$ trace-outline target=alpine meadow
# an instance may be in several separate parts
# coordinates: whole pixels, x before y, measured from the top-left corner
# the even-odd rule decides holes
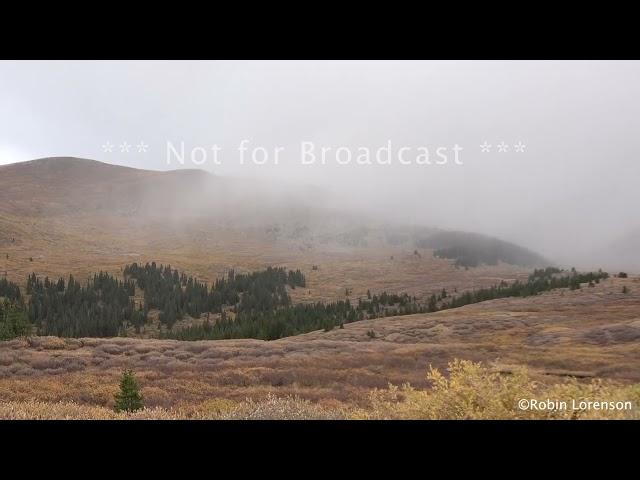
[[[640,419],[640,268],[639,165],[640,63],[629,61],[190,61],[0,61],[0,419],[156,419],[235,420]]]

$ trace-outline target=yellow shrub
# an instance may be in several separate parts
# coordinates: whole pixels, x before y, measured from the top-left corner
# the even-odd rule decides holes
[[[509,374],[496,372],[478,363],[456,359],[448,365],[448,379],[436,369],[430,368],[426,376],[433,386],[428,390],[417,390],[407,384],[400,387],[391,385],[385,390],[374,390],[370,395],[370,409],[354,411],[353,418],[389,419],[515,419],[640,418],[638,407],[640,403],[640,385],[626,387],[595,380],[588,384],[579,383],[574,379],[550,386],[530,380],[526,368],[520,368]],[[628,402],[624,409],[600,408],[607,402]],[[581,402],[596,402],[600,402],[598,408],[579,409]],[[525,400],[525,407],[520,405]]]
[[[214,398],[203,403],[198,407],[198,411],[202,412],[206,415],[210,415],[216,417],[230,412],[237,408],[238,402],[229,399],[221,398]]]

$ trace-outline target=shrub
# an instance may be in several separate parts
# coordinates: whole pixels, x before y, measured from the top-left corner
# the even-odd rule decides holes
[[[266,399],[258,401],[249,400],[239,403],[223,399],[215,399],[202,405],[197,409],[185,409],[143,408],[134,412],[121,411],[117,412],[104,407],[79,404],[74,402],[43,402],[31,400],[24,402],[13,401],[0,403],[0,420],[67,419],[117,420],[146,419],[168,420],[193,419],[241,420],[246,419],[280,420],[323,419],[331,420],[348,418],[341,406],[325,407],[297,397],[280,397],[270,394]]]
[[[0,402],[0,419],[5,420],[112,420],[145,419],[165,420],[195,418],[199,419],[208,417],[196,414],[190,414],[186,412],[156,408],[139,410],[135,412],[116,412],[105,407],[84,405],[73,402],[43,402],[31,400],[24,402]]]
[[[619,272],[618,277],[621,278],[628,278],[628,274],[625,272]]]
[[[204,415],[209,416],[216,418],[222,415],[226,415],[233,411],[238,407],[238,403],[232,400],[224,398],[214,398],[207,401],[200,405],[199,409]]]
[[[374,390],[370,396],[370,409],[362,410],[355,414],[355,418],[392,419],[515,419],[640,418],[640,385],[626,387],[595,380],[588,384],[578,383],[575,379],[549,386],[531,380],[527,368],[519,368],[508,374],[497,372],[478,363],[460,360],[455,360],[448,365],[449,379],[431,367],[426,377],[432,384],[431,390],[417,390],[407,384],[400,387],[391,385],[385,390]],[[572,398],[578,402],[582,400],[597,400],[601,402],[631,402],[633,408],[629,410],[572,410],[571,403]],[[542,401],[553,399],[569,402],[569,409],[519,409],[519,403],[521,399]]]
[[[264,400],[258,402],[248,399],[243,402],[236,408],[230,412],[221,415],[220,419],[277,420],[303,420],[308,419],[323,420],[342,419],[346,417],[341,410],[336,408],[328,409],[304,399],[294,396],[278,397],[273,394],[269,394]]]

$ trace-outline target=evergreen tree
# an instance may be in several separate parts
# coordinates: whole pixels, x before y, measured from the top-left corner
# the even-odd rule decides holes
[[[120,384],[120,391],[115,396],[115,403],[114,410],[117,412],[134,412],[143,408],[143,398],[139,391],[139,387],[131,369],[124,369]]]
[[[8,340],[16,337],[28,335],[30,331],[30,326],[27,319],[27,316],[22,306],[18,306],[11,304],[6,300],[0,305],[0,340]]]
[[[28,315],[30,322],[36,325],[39,334],[69,337],[80,337],[84,336],[101,337],[116,336],[126,324],[143,324],[147,321],[144,313],[136,312],[131,297],[135,291],[135,285],[130,281],[121,282],[103,271],[90,278],[86,286],[82,286],[71,275],[67,283],[62,279],[53,282],[46,278],[43,283],[35,274],[29,276],[27,282],[27,291],[30,296],[28,307]]]

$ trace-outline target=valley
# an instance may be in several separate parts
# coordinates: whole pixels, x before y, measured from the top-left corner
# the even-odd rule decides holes
[[[573,376],[584,381],[601,378],[627,384],[640,383],[640,281],[637,277],[625,279],[610,278],[591,288],[546,292],[535,297],[493,300],[446,311],[359,321],[329,332],[319,331],[272,341],[263,341],[251,339],[185,342],[169,340],[122,338],[96,339],[61,339],[53,337],[37,337],[0,342],[0,400],[11,401],[77,402],[89,405],[111,406],[122,367],[134,368],[142,385],[148,405],[167,408],[181,406],[196,409],[214,399],[264,398],[269,394],[294,395],[327,405],[336,403],[366,405],[369,390],[408,382],[417,387],[428,388],[425,373],[430,365],[443,369],[454,358],[482,361],[499,371],[508,373],[522,364],[530,368],[536,380],[552,384]],[[631,293],[620,293],[625,284]],[[373,339],[366,333],[371,330],[375,332]]]
[[[383,292],[408,296],[425,311],[407,315],[366,316],[361,320],[267,341],[254,338],[181,341],[162,337],[200,323],[208,315],[180,320],[171,328],[159,329],[160,310],[153,310],[139,332],[131,326],[105,338],[73,338],[27,335],[0,342],[0,402],[75,402],[83,406],[111,408],[123,368],[134,369],[148,407],[201,412],[220,402],[267,401],[270,395],[295,396],[326,408],[369,408],[371,391],[408,383],[423,390],[431,388],[425,374],[430,365],[443,371],[457,358],[481,363],[506,376],[525,366],[537,383],[553,385],[573,378],[585,383],[598,378],[621,385],[640,384],[640,277],[632,273],[626,279],[614,275],[572,288],[557,288],[528,296],[492,299],[439,311],[426,311],[431,297],[448,291],[448,301],[502,284],[525,283],[535,268],[553,265],[550,261],[516,245],[483,236],[428,227],[388,223],[344,211],[315,207],[317,198],[296,197],[256,186],[242,185],[198,171],[158,172],[130,169],[83,159],[47,159],[0,167],[0,274],[26,293],[28,276],[55,281],[72,277],[83,286],[100,271],[123,281],[126,265],[155,262],[178,270],[210,286],[233,271],[241,275],[272,268],[301,271],[305,286],[285,286],[292,306],[349,301],[354,304]],[[145,293],[137,286],[132,298],[140,306]]]

